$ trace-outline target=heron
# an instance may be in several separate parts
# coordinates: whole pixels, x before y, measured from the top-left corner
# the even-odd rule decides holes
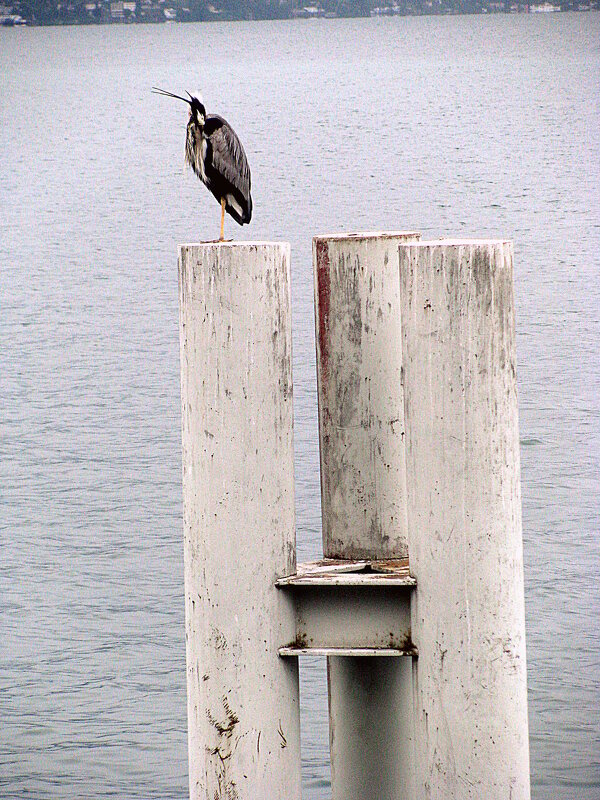
[[[217,115],[207,115],[201,96],[197,93],[186,92],[188,99],[156,87],[151,87],[154,93],[185,101],[189,106],[189,119],[187,125],[185,155],[186,162],[219,202],[221,207],[221,220],[219,241],[224,241],[224,220],[226,211],[240,226],[250,222],[252,214],[251,181],[250,169],[244,149],[236,133],[226,120]]]

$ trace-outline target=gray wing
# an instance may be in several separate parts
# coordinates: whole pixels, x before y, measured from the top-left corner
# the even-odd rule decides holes
[[[212,166],[217,172],[240,192],[246,201],[250,199],[251,183],[250,170],[244,148],[232,127],[222,118],[216,115],[212,115],[207,118],[205,125],[205,133],[210,142],[212,151]]]

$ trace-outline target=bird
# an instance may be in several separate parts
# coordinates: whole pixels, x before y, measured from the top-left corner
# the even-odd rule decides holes
[[[207,115],[205,107],[200,94],[187,92],[188,98],[152,86],[152,92],[184,101],[189,104],[189,115],[186,134],[185,161],[218,201],[221,207],[220,242],[224,241],[224,220],[226,211],[239,225],[250,223],[252,215],[251,175],[247,157],[241,142],[234,130],[225,119],[215,114]]]

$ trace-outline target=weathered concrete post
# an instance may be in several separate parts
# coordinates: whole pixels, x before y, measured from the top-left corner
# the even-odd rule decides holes
[[[371,558],[398,558],[407,557],[406,500],[404,457],[404,413],[401,383],[402,353],[399,312],[398,247],[402,242],[419,240],[417,232],[316,236],[313,241],[313,256],[315,271],[315,304],[322,501],[323,543],[325,557],[350,559]]]
[[[416,799],[498,798],[529,799],[529,770],[518,426],[515,357],[512,245],[503,241],[443,241],[400,245],[401,315],[402,319],[408,510],[408,541],[411,571],[418,583],[412,602],[412,636],[420,654],[415,663]]]
[[[407,557],[406,492],[404,454],[404,414],[401,377],[402,363],[398,269],[398,245],[419,239],[417,232],[398,232],[316,237],[313,242],[322,499],[324,557],[344,559],[397,559]],[[411,660],[406,658],[334,657],[328,658],[332,800],[396,800],[407,795],[412,771]]]
[[[294,485],[293,480],[291,338],[289,247],[286,243],[237,243],[183,245],[180,251],[180,281],[186,629],[190,787],[192,800],[259,800],[300,800],[300,748],[298,660],[279,658],[277,649],[295,638],[295,612],[289,596],[275,588],[275,580],[295,571]]]

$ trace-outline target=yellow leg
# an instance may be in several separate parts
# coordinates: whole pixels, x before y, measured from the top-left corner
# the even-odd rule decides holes
[[[224,241],[224,225],[225,211],[225,207],[226,203],[225,198],[221,198],[221,218],[220,237],[219,241]]]

